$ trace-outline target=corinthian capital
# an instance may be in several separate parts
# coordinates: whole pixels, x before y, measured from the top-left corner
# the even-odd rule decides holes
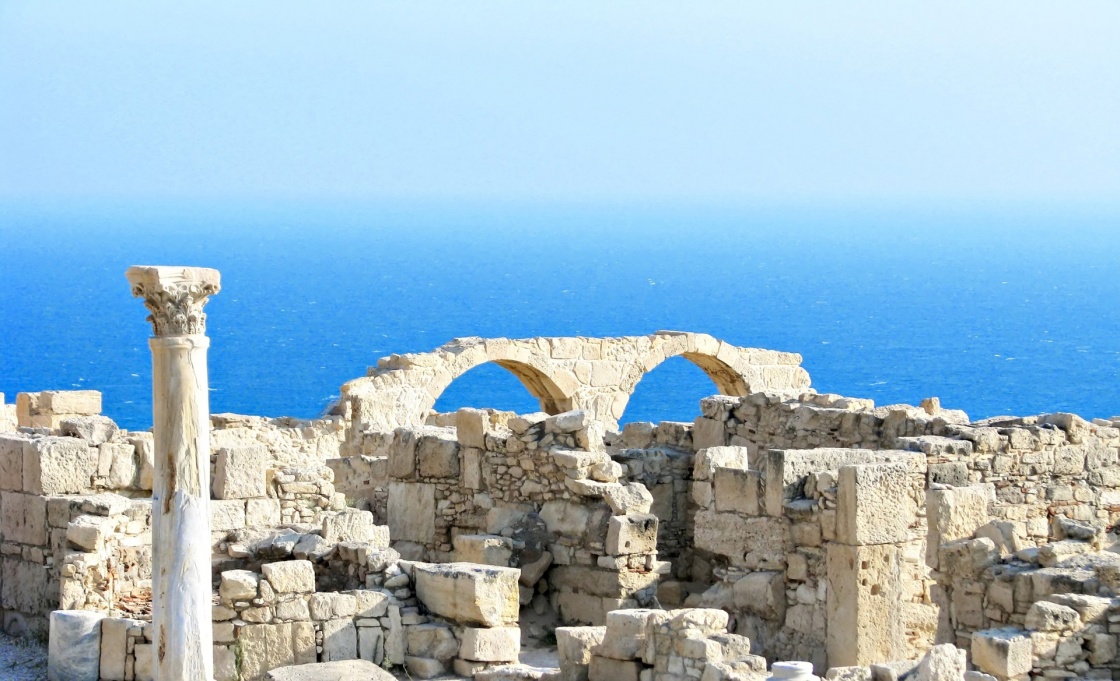
[[[141,297],[150,314],[146,319],[152,323],[154,335],[158,337],[170,336],[204,334],[206,317],[202,310],[210,295],[216,294],[220,289],[220,275],[217,270],[205,268],[162,266],[135,266],[128,269],[126,274],[135,297]]]

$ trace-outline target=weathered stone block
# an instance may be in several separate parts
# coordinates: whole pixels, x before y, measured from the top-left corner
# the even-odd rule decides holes
[[[24,448],[31,438],[21,433],[0,433],[0,490],[13,491],[23,491],[23,470]]]
[[[557,651],[561,672],[562,681],[588,681],[588,669],[591,659],[593,649],[602,643],[605,633],[605,626],[584,626],[580,627],[560,627],[555,630],[557,645]]]
[[[469,627],[462,630],[459,656],[463,659],[482,662],[515,662],[519,659],[521,631],[519,627],[509,627],[477,628]]]
[[[623,661],[599,656],[593,654],[589,666],[588,675],[589,681],[639,681],[639,675],[642,669],[641,663],[636,661]]]
[[[650,553],[656,551],[657,545],[658,517],[648,514],[632,514],[621,516],[611,516],[608,522],[608,530],[606,542],[606,553],[613,555],[622,555]]]
[[[1031,639],[1027,633],[1017,628],[1002,628],[973,632],[971,639],[971,652],[973,664],[982,671],[1002,679],[1028,674],[1033,667],[1032,652],[1033,648]]]
[[[279,525],[281,521],[281,506],[278,499],[268,498],[255,498],[246,500],[246,527],[269,527]]]
[[[417,444],[417,450],[418,472],[421,477],[448,478],[457,478],[460,472],[459,459],[459,447],[457,442],[441,436],[426,435],[419,438]]]
[[[250,445],[218,449],[212,485],[213,495],[215,499],[235,499],[262,498],[267,496],[266,475],[271,457],[267,448],[263,445]]]
[[[606,618],[605,633],[600,644],[591,651],[595,655],[620,660],[631,660],[639,658],[646,643],[647,628],[652,610],[640,609],[625,609],[607,613]]]
[[[259,579],[256,573],[248,570],[230,570],[222,573],[219,588],[219,594],[223,602],[228,604],[239,601],[250,601],[258,597]]]
[[[97,516],[82,515],[74,519],[69,525],[66,532],[67,540],[87,552],[95,552],[101,549],[116,527],[116,521],[112,518]]]
[[[351,542],[369,542],[375,539],[375,525],[372,513],[356,509],[346,509],[338,513],[325,516],[322,521],[322,536],[328,543]]]
[[[321,657],[322,661],[327,662],[331,661],[357,659],[358,653],[357,631],[352,620],[348,619],[335,619],[323,622],[323,649]]]
[[[47,500],[40,496],[15,492],[0,492],[0,537],[4,541],[39,546],[47,545]]]
[[[458,442],[463,447],[479,449],[485,449],[485,435],[489,428],[489,416],[484,410],[469,408],[461,408],[456,413],[455,425]]]
[[[518,590],[519,570],[510,568],[486,567],[463,563],[435,564],[418,563],[414,568],[413,578],[415,583],[417,598],[434,613],[458,622],[480,624],[492,627],[515,623],[519,613]]]
[[[263,575],[269,582],[274,591],[279,594],[300,593],[309,593],[315,591],[315,577],[312,562],[305,560],[291,560],[264,564],[261,569]]]
[[[982,485],[962,488],[929,490],[926,495],[927,535],[927,563],[936,569],[938,561],[938,550],[941,545],[961,539],[971,538],[977,530],[989,522],[988,507],[991,491]]]
[[[715,469],[713,476],[713,494],[717,512],[733,512],[748,515],[758,515],[760,511],[761,477],[759,471],[720,467]]]
[[[445,664],[455,657],[459,650],[459,642],[448,626],[438,624],[428,623],[408,627],[406,635],[407,655],[414,657],[435,659]]]
[[[353,617],[357,611],[357,600],[355,596],[348,594],[330,592],[312,593],[309,603],[310,613],[313,620],[327,620]]]
[[[72,391],[44,391],[38,394],[38,407],[40,412],[73,415],[83,415],[87,416],[100,414],[102,409],[102,396],[99,391],[87,390],[74,390]]]
[[[387,516],[391,536],[394,540],[428,543],[433,540],[435,533],[435,488],[433,484],[394,482],[389,485],[387,505]]]
[[[901,549],[895,545],[853,546],[830,544],[827,549],[826,564],[828,584],[827,611],[828,615],[827,650],[829,664],[833,666],[855,666],[883,660],[903,659],[906,653],[902,606],[903,597],[901,579]]]
[[[737,514],[700,511],[695,515],[695,543],[696,547],[727,557],[733,566],[752,568],[775,569],[783,567],[791,547],[787,524],[781,519],[764,516],[746,517]]]
[[[106,416],[76,416],[61,419],[59,430],[63,436],[83,439],[94,447],[112,439],[119,430],[116,424]]]
[[[907,477],[908,468],[906,464],[893,464],[863,464],[842,466],[839,470],[836,522],[836,539],[839,543],[853,545],[866,545],[904,542],[907,538],[908,528],[914,518],[914,505],[910,498]]]
[[[699,450],[694,460],[693,480],[711,480],[717,468],[730,468],[744,470],[748,469],[748,448],[736,446],[717,446]]]
[[[101,623],[101,629],[100,676],[103,681],[126,681],[127,632],[130,628],[142,626],[143,622],[136,620],[117,618],[104,618]]]
[[[232,530],[244,528],[246,525],[245,500],[211,500],[210,504],[211,512],[211,532],[227,532]]]
[[[34,439],[25,444],[23,464],[23,489],[30,494],[75,494],[89,491],[92,478],[95,472],[97,458],[85,441],[63,437],[44,437]]]
[[[513,542],[510,538],[494,535],[459,535],[454,538],[455,561],[460,562],[509,567],[513,552]]]

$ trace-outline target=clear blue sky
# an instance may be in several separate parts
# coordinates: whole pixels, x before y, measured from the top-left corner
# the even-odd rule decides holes
[[[288,2],[48,2],[33,0],[0,3],[0,201],[72,198],[149,199],[530,199],[559,200],[916,199],[1100,201],[1116,199],[1120,183],[1120,2],[703,2]]]

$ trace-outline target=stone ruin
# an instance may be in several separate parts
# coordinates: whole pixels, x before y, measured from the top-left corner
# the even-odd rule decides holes
[[[211,500],[214,675],[218,681],[287,678],[280,669],[293,665],[360,660],[419,679],[450,675],[492,681],[547,678],[551,681],[716,681],[823,676],[844,681],[1109,679],[1120,672],[1116,638],[1120,633],[1120,419],[1087,421],[1069,413],[973,420],[930,399],[916,407],[815,393],[797,355],[735,347],[700,334],[660,333],[642,338],[460,339],[429,354],[392,356],[346,387],[334,415],[312,420],[217,414],[211,416]],[[0,611],[7,634],[51,636],[52,653],[84,661],[90,678],[109,681],[153,679],[152,586],[152,434],[122,430],[100,413],[100,395],[92,390],[19,393],[13,406],[0,401]],[[722,394],[703,399],[692,423],[616,423],[640,375],[671,356],[684,356],[706,371]],[[434,414],[435,399],[457,375],[488,360],[512,370],[541,401],[541,413],[518,414],[476,409]],[[552,663],[519,664],[525,652],[555,651]]]

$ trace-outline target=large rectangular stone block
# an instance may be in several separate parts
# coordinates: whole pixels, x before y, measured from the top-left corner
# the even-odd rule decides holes
[[[828,582],[827,608],[828,624],[826,646],[829,666],[865,666],[874,662],[902,659],[906,656],[906,641],[903,623],[903,595],[901,579],[901,549],[895,545],[852,546],[830,543],[827,548],[826,571]]]
[[[496,535],[457,535],[453,541],[455,560],[460,562],[509,567],[513,552],[513,541],[509,538]]]
[[[435,535],[435,486],[427,483],[394,482],[389,484],[387,507],[387,519],[392,540],[430,543]]]
[[[295,623],[252,624],[241,627],[238,633],[238,642],[241,654],[241,676],[248,681],[262,680],[267,671],[283,666],[316,662],[315,634],[313,625],[309,622],[293,622]]]
[[[459,657],[467,660],[485,662],[517,662],[520,653],[521,631],[519,627],[507,627],[480,628],[468,627],[463,629],[460,638]]]
[[[748,515],[758,515],[760,511],[761,476],[759,471],[720,467],[715,469],[713,477],[713,493],[716,510],[720,512],[732,512]]]
[[[658,517],[650,514],[631,514],[611,516],[608,522],[608,531],[605,548],[607,553],[613,555],[624,555],[650,553],[656,551],[657,545]]]
[[[23,490],[33,494],[76,494],[90,491],[91,481],[96,469],[98,451],[89,447],[85,441],[76,438],[60,437],[43,437],[31,440],[24,446],[23,473]]]
[[[269,450],[264,445],[250,445],[218,449],[212,485],[213,496],[217,499],[235,499],[260,498],[267,496],[266,475],[270,460]]]
[[[905,463],[911,471],[924,472],[926,468],[925,456],[921,453],[893,450],[867,450],[832,448],[819,448],[807,450],[771,450],[766,454],[762,467],[764,484],[765,513],[772,516],[782,516],[785,502],[799,496],[803,488],[804,480],[809,473],[839,469],[843,465],[870,463]]]
[[[519,611],[519,595],[518,580],[520,573],[518,569],[485,566],[463,563],[433,564],[418,563],[414,568],[414,579],[417,598],[431,611],[456,622],[480,624],[493,627],[516,623]]]
[[[719,513],[705,510],[695,514],[695,543],[696,547],[727,557],[733,566],[755,569],[784,569],[786,557],[792,547],[787,524],[784,520],[766,516],[747,517],[731,513]]]
[[[47,545],[47,501],[45,497],[15,492],[0,492],[0,539],[6,542],[13,542],[43,547]]]
[[[39,412],[46,413],[72,415],[97,415],[101,413],[102,407],[102,396],[99,391],[87,390],[75,390],[71,391],[44,391],[39,394]]]
[[[562,681],[588,681],[588,673],[593,649],[602,643],[605,633],[605,626],[579,626],[575,627],[558,627],[555,631],[558,659],[561,671]]]
[[[24,447],[31,438],[21,433],[2,433],[0,437],[0,490],[23,491],[23,469]]]
[[[981,630],[972,634],[971,641],[972,662],[978,669],[999,679],[1005,679],[1027,675],[1033,668],[1033,649],[1032,640],[1028,632],[1015,628]]]
[[[929,490],[926,496],[927,534],[927,563],[932,567],[937,568],[939,547],[943,544],[962,539],[971,538],[976,530],[989,522],[988,505],[993,493],[988,487],[978,485],[958,488]]]
[[[352,619],[335,619],[323,622],[323,649],[321,657],[324,662],[339,660],[357,659],[358,653],[357,631]]]
[[[915,516],[915,505],[909,494],[907,477],[908,467],[904,464],[893,463],[889,464],[863,464],[842,466],[839,470],[836,522],[836,539],[839,543],[851,545],[868,545],[904,542],[907,538],[908,529]]]

